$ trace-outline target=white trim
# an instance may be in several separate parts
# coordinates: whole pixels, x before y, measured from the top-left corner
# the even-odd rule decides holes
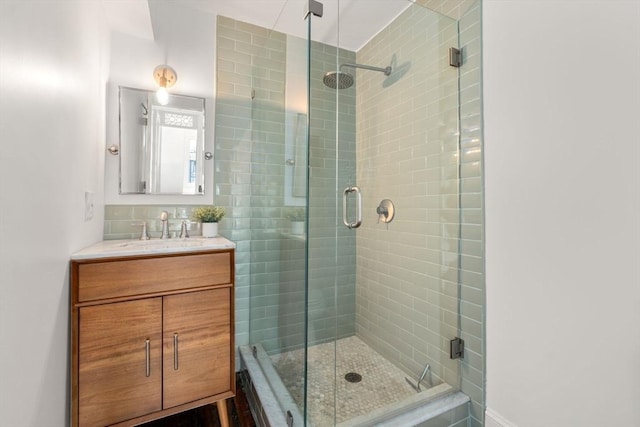
[[[516,425],[505,419],[505,418],[489,408],[487,408],[485,412],[485,427],[517,427]]]

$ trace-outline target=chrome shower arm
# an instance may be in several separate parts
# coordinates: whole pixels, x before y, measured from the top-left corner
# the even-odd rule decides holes
[[[392,70],[391,66],[388,66],[384,68],[366,65],[353,63],[344,63],[339,66],[339,70],[342,70],[343,67],[359,68],[369,70],[383,72],[386,76],[390,75]]]

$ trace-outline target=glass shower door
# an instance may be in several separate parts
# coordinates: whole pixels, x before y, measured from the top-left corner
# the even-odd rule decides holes
[[[409,403],[414,405],[460,388],[459,361],[450,358],[450,341],[459,335],[459,239],[460,235],[458,153],[458,70],[449,65],[449,47],[457,47],[457,21],[405,0],[375,1],[381,25],[374,33],[353,38],[358,18],[372,20],[368,10],[345,7],[338,1],[324,1],[324,17],[313,17],[310,78],[308,278],[307,304],[306,407],[308,425],[363,425]],[[384,200],[391,200],[396,211],[390,223],[379,208]],[[323,29],[317,21],[330,22],[335,30],[317,37],[315,31]],[[354,227],[357,217],[362,216],[362,225]],[[357,186],[363,200],[359,208]]]

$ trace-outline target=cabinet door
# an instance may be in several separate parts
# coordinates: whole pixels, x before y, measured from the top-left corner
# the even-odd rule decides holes
[[[142,300],[101,305],[79,308],[79,426],[104,426],[161,410],[162,379],[161,374],[162,298],[152,298]]]
[[[230,346],[231,332],[230,317],[231,303],[230,298],[231,292],[229,288],[211,290],[168,296],[164,297],[163,316],[164,320],[163,331],[163,369],[164,379],[163,408],[168,408],[231,390],[231,351]]]

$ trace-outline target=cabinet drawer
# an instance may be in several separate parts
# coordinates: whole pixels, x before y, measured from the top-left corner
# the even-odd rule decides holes
[[[171,291],[212,285],[232,283],[231,252],[220,252],[182,256],[176,256],[121,260],[111,260],[99,262],[83,263],[78,265],[78,302],[84,302],[104,299]]]

